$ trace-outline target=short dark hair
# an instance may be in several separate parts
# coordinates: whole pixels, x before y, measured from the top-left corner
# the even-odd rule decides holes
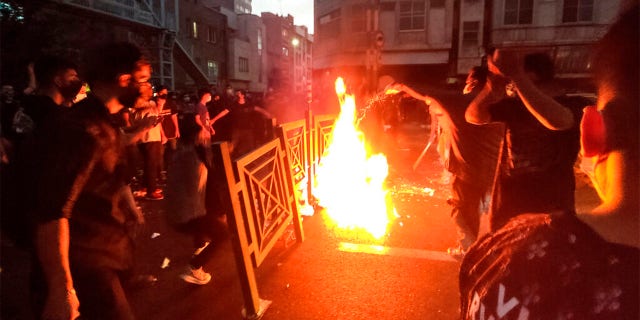
[[[197,92],[198,99],[200,99],[206,94],[211,94],[211,91],[207,88],[199,88]]]
[[[524,70],[528,72],[533,72],[537,76],[539,81],[543,82],[547,82],[553,79],[555,74],[554,69],[554,63],[549,54],[537,52],[538,53],[532,53],[525,55],[524,60]]]
[[[89,50],[86,56],[86,67],[85,78],[91,87],[97,82],[111,82],[116,81],[119,75],[124,74],[129,74],[143,66],[150,65],[150,62],[140,49],[136,45],[126,42],[111,42],[93,48]]]
[[[34,75],[39,86],[47,86],[52,84],[55,77],[61,73],[71,69],[78,70],[77,64],[65,57],[57,55],[45,54],[36,59],[34,63]]]

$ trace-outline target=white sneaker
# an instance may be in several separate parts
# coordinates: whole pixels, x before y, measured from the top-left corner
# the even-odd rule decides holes
[[[197,269],[193,269],[189,267],[187,271],[179,276],[186,282],[199,285],[203,285],[209,283],[211,279],[211,274],[210,274],[204,271],[201,267]]]

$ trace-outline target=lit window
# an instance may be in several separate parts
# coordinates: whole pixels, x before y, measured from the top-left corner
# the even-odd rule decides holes
[[[196,21],[192,21],[191,32],[192,39],[193,38],[198,38],[198,28],[197,23]]]
[[[257,43],[258,55],[262,55],[263,44],[262,41],[263,41],[262,36],[262,29],[257,29]]]
[[[425,2],[427,1],[421,0],[415,0],[411,1],[400,1],[399,24],[399,30],[424,30],[425,26],[425,19],[426,15]]]
[[[210,80],[216,80],[218,77],[218,65],[216,61],[212,60],[208,60],[207,65],[207,73]]]

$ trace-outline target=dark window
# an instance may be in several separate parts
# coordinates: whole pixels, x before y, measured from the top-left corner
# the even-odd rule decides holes
[[[480,28],[480,21],[469,21],[467,22],[463,22],[463,32],[462,39],[463,45],[472,46],[478,44]]]
[[[249,72],[249,63],[248,58],[239,57],[239,72]]]
[[[562,22],[587,22],[592,21],[593,13],[593,0],[565,0],[563,7],[563,15]]]
[[[504,17],[504,25],[523,24],[532,24],[533,8],[533,0],[505,0]]]
[[[366,7],[363,5],[353,5],[351,15],[351,27],[353,32],[361,32],[366,31],[366,22],[367,24],[366,15]]]
[[[319,37],[322,38],[327,39],[335,36],[340,33],[341,13],[340,8],[322,16],[318,19],[319,31],[318,29]]]
[[[380,10],[383,11],[395,11],[396,5],[396,3],[394,2],[384,2],[380,4]]]
[[[425,26],[425,18],[426,14],[425,3],[427,1],[421,0],[415,0],[411,1],[400,1],[399,24],[399,30],[424,30]]]
[[[430,3],[431,8],[444,8],[445,6],[445,0],[431,0]]]
[[[211,43],[217,43],[217,33],[215,28],[210,26],[208,28],[207,37],[207,41]]]

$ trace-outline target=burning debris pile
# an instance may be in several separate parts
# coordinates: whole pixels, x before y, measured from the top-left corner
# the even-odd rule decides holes
[[[345,86],[341,77],[336,82],[336,90],[341,106],[341,112],[335,124],[331,140],[326,152],[323,156],[318,170],[316,179],[317,185],[314,189],[314,195],[318,200],[320,206],[324,208],[329,221],[338,227],[359,232],[365,232],[378,239],[385,235],[389,226],[396,217],[388,192],[385,187],[385,181],[389,170],[386,157],[382,154],[372,154],[365,144],[362,132],[357,129],[356,120],[357,111],[354,96],[346,93]]]

